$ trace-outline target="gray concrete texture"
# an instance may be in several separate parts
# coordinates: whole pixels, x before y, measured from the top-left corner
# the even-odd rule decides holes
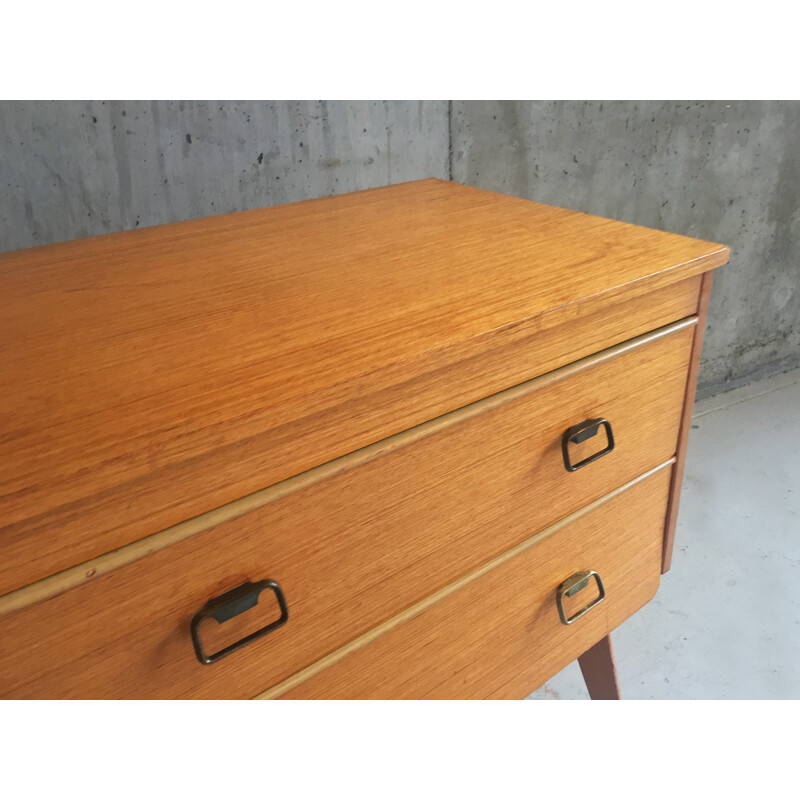
[[[800,268],[797,245],[800,240],[800,102],[766,102],[298,101],[25,101],[0,103],[0,251],[317,197],[434,176],[643,225],[722,242],[732,247],[732,263],[717,273],[700,376],[700,396],[800,365]]]
[[[447,102],[165,102],[89,101],[81,102],[8,102],[0,104],[0,184],[4,189],[0,215],[3,232],[0,251],[330,195],[433,176],[447,177],[448,127]]]

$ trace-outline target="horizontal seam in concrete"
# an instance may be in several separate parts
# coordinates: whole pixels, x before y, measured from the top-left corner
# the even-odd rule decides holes
[[[721,404],[709,409],[693,413],[692,418],[696,419],[734,406],[794,385],[800,381],[800,368],[785,373],[787,379],[767,388],[763,388],[763,383],[757,381],[746,387],[742,387],[717,395],[712,395],[705,399],[710,400],[716,397],[720,397]],[[750,389],[742,396],[738,396],[739,390]],[[721,401],[727,396],[731,396],[731,400],[725,403]],[[779,375],[772,378],[765,378],[764,381],[771,380],[777,380]],[[733,394],[738,394],[734,399]]]

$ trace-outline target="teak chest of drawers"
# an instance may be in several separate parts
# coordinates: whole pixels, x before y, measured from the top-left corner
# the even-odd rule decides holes
[[[578,657],[593,697],[617,695],[608,634],[652,597],[669,562],[712,270],[728,260],[727,247],[439,181],[426,181],[47,246],[0,256],[2,387],[0,404],[0,696],[11,698],[506,698],[523,697]]]

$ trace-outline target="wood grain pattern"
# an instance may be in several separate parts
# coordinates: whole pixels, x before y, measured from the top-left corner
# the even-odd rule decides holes
[[[372,643],[397,627],[423,614],[443,600],[460,591],[488,573],[493,571],[576,523],[585,516],[593,513],[625,492],[659,472],[672,466],[674,459],[670,460],[624,484],[528,538],[486,563],[464,575],[396,615],[282,681],[257,695],[254,699],[275,699],[280,697]],[[569,610],[568,615],[579,610],[579,600],[575,600],[576,607]]]
[[[673,485],[671,489],[669,506],[665,531],[662,564],[662,574],[670,570],[677,523],[679,504],[684,472],[686,455],[696,392],[696,388],[711,291],[713,272],[708,272],[703,275],[703,280],[698,313],[698,321],[695,331],[691,360],[689,366],[683,410],[678,436],[677,461],[673,476]]]
[[[689,317],[601,351],[448,413],[290,478],[100,556],[0,596],[0,616],[55,596],[198,534],[252,512],[282,498],[346,471],[360,467],[375,459],[505,404],[558,382],[568,380],[585,369],[592,368],[696,324],[696,317]],[[582,445],[572,446],[573,460],[588,456],[597,446],[593,438]]]
[[[0,631],[0,672],[4,697],[245,697],[279,681],[534,533],[674,455],[694,325],[680,325],[670,333],[610,360],[591,361],[562,381],[553,382],[385,455],[294,492],[251,513],[215,527],[58,596],[3,616]],[[292,611],[289,625],[211,668],[195,661],[188,635],[188,621],[207,600],[249,579],[275,578],[284,588]],[[592,416],[606,416],[614,426],[617,443],[615,451],[575,474],[564,471],[559,444],[566,427]],[[205,635],[210,650],[231,642],[269,620],[272,608],[260,607]]]
[[[0,324],[0,356],[4,389],[0,396],[0,594],[143,537],[591,352],[647,330],[643,320],[617,311],[650,293],[664,291],[728,260],[726,247],[436,181],[423,182],[0,255],[0,288],[5,302]],[[603,314],[600,330],[571,328]]]
[[[331,412],[249,440],[248,444],[216,453],[223,462],[233,457],[245,477],[248,463],[257,472],[268,456],[275,463],[313,452],[323,459],[345,449],[345,458],[353,452],[344,445],[360,441],[352,431],[359,429],[359,438],[378,417],[387,420],[398,408],[409,413],[403,418],[391,417],[401,434],[408,430],[403,424],[440,417],[453,406],[472,399],[479,402],[499,386],[511,385],[593,354],[610,343],[629,341],[627,335],[638,335],[696,312],[701,276],[639,298],[615,304],[538,335],[530,335],[499,350],[491,350],[375,394],[352,399]],[[63,519],[64,507],[0,529],[0,547],[9,560],[0,564],[0,586],[4,579],[26,587],[40,575],[49,575],[64,564],[99,558],[114,561],[131,532],[149,530],[175,517],[181,521],[174,525],[194,528],[200,515],[216,512],[231,486],[209,485],[207,469],[194,460],[178,463],[148,479],[121,487],[119,492],[84,498],[69,513],[78,533],[68,536],[73,524]],[[147,551],[150,547],[149,536],[134,540],[138,550]],[[118,546],[108,558],[96,555],[97,549]],[[124,504],[125,514],[121,517],[113,513],[118,503]],[[140,508],[141,518],[130,518],[130,508]],[[243,491],[255,483],[251,478],[239,485]],[[209,504],[209,512],[196,513]]]
[[[280,696],[291,699],[505,699],[525,697],[650,600],[659,586],[662,539],[670,477],[664,469],[566,528],[489,573]],[[557,586],[573,573],[594,568],[602,577],[607,593],[606,599],[570,627],[560,624],[555,601]]]

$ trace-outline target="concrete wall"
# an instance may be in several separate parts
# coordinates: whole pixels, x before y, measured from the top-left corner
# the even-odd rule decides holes
[[[560,102],[442,101],[176,102],[0,102],[0,251],[435,176],[618,219],[726,243],[733,249],[731,264],[717,272],[700,377],[701,396],[800,365],[800,102]]]
[[[146,102],[88,101],[84,102],[0,102],[0,224],[0,252],[52,242],[353,191],[432,176],[448,177],[448,102]]]
[[[700,397],[800,365],[800,103],[794,102],[468,102],[455,105],[451,124],[453,180],[590,213],[730,245],[732,261],[715,275],[699,381]]]

